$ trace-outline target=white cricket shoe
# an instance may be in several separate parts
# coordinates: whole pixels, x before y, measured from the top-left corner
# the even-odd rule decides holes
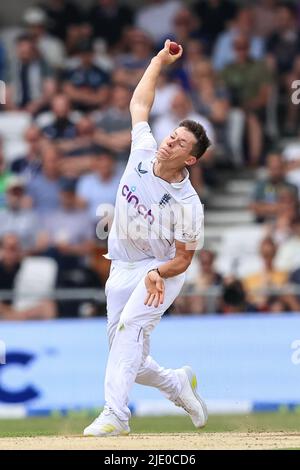
[[[104,409],[104,410],[89,426],[85,428],[83,432],[84,436],[92,436],[99,437],[123,435],[129,435],[130,429],[127,422],[123,421],[120,421],[114,413],[108,409]]]
[[[203,399],[197,394],[197,379],[190,366],[185,366],[180,369],[177,369],[176,371],[181,381],[182,385],[182,389],[178,397],[174,402],[176,406],[182,407],[190,416],[193,423],[196,428],[200,428],[205,426],[207,422],[208,416],[207,408],[205,403]]]

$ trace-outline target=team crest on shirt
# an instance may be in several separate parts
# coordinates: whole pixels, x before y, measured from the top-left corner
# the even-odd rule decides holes
[[[171,195],[169,193],[165,193],[161,199],[159,203],[159,208],[162,209],[167,205],[171,198]]]
[[[142,162],[140,162],[135,170],[139,176],[140,177],[144,174],[148,173],[148,170],[142,169]]]

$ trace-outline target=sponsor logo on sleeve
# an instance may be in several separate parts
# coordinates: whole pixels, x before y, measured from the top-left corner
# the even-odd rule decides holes
[[[140,162],[135,170],[139,176],[140,177],[145,174],[148,173],[148,170],[143,169],[142,166],[142,162]]]

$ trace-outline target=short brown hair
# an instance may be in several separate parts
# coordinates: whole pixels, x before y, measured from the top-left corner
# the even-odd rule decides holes
[[[196,157],[198,159],[202,156],[211,144],[210,140],[207,136],[206,132],[202,125],[195,121],[191,120],[185,120],[181,122],[180,121],[179,127],[184,127],[194,135],[197,141],[193,147],[192,151],[192,155]]]

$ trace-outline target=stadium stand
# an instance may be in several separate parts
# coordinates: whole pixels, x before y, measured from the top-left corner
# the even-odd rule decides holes
[[[54,287],[84,289],[83,298],[86,302],[86,288],[102,288],[108,275],[109,264],[105,259],[106,241],[96,238],[96,200],[112,205],[130,142],[128,104],[132,91],[152,56],[168,35],[183,45],[185,53],[181,61],[161,77],[151,119],[152,129],[159,140],[182,117],[193,116],[205,125],[215,144],[191,173],[191,179],[205,206],[205,250],[211,253],[209,269],[203,273],[197,254],[187,274],[187,286],[182,296],[183,301],[170,309],[170,313],[183,313],[186,308],[185,296],[197,296],[199,285],[216,285],[207,281],[215,270],[220,277],[216,293],[201,291],[201,296],[221,298],[223,290],[239,297],[244,278],[258,271],[265,273],[260,254],[260,243],[272,235],[279,254],[281,245],[294,238],[299,213],[300,153],[299,105],[292,104],[292,83],[300,74],[300,28],[296,2],[281,3],[258,1],[245,7],[241,2],[225,1],[214,7],[209,0],[185,3],[177,0],[150,2],[148,6],[123,2],[62,2],[59,10],[53,9],[50,0],[20,7],[20,21],[0,26],[0,76],[6,81],[7,103],[0,106],[0,132],[3,154],[0,167],[1,207],[19,220],[29,212],[39,219],[32,246],[22,246],[23,263],[12,298],[17,299],[16,309],[22,304],[22,294],[28,285],[35,286],[34,296],[44,299]],[[86,249],[82,250],[82,234],[75,240],[59,220],[51,237],[45,228],[53,225],[54,214],[61,209],[61,187],[73,187],[73,202],[69,204],[65,197],[63,210],[70,221],[89,211],[94,225]],[[70,260],[76,251],[80,260],[68,278],[63,272],[61,258]],[[289,281],[296,280],[300,265],[288,270],[281,288],[288,289]],[[24,188],[7,189],[10,174],[22,178]],[[271,312],[275,297],[270,294],[261,309]],[[212,304],[196,304],[201,314],[210,313]],[[228,306],[217,301],[214,307],[227,314]],[[284,304],[288,311],[296,309],[298,300]],[[0,318],[7,318],[7,312],[0,301]],[[35,282],[35,268],[46,276]],[[103,314],[104,310],[98,307],[91,309],[92,315]],[[1,237],[15,231],[8,225],[7,231],[1,230]],[[80,315],[80,303],[75,303],[74,316]],[[114,15],[110,15],[109,3],[114,4]],[[282,169],[276,170],[276,158]],[[55,314],[60,315],[59,302]],[[0,262],[4,252],[1,244]],[[246,303],[248,293],[244,283]],[[57,276],[58,284],[52,284]]]

